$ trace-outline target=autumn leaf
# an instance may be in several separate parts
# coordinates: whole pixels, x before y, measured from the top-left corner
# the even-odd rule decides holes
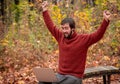
[[[22,80],[18,81],[18,84],[24,84],[26,83]]]
[[[104,56],[103,59],[106,61],[110,61],[110,58],[108,56]]]

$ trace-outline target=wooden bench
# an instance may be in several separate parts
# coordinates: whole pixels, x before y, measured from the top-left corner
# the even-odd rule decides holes
[[[100,66],[96,67],[86,68],[85,71],[83,79],[88,78],[100,76],[103,76],[103,84],[110,84],[110,78],[112,74],[120,74],[120,69],[113,66]]]

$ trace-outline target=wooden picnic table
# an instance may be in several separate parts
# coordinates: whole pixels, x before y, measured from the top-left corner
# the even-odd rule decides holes
[[[120,74],[120,69],[113,66],[96,66],[98,67],[94,67],[86,68],[85,70],[83,79],[94,77],[101,76],[103,76],[103,84],[110,84],[110,78],[112,74]]]

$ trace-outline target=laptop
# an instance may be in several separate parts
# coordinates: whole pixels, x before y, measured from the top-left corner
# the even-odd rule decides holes
[[[33,72],[35,75],[38,81],[43,82],[57,82],[58,80],[55,73],[54,73],[53,69],[47,68],[35,67],[34,69],[33,67]]]

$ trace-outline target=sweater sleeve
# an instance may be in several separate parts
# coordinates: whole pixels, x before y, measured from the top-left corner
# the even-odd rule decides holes
[[[89,46],[93,44],[94,43],[95,43],[100,40],[103,36],[108,26],[110,21],[108,21],[108,22],[104,19],[102,23],[95,32],[91,33],[92,34],[87,35],[87,45]]]
[[[57,28],[56,27],[51,19],[50,15],[49,15],[48,11],[44,11],[43,14],[44,21],[48,29],[55,38],[58,42],[59,41],[61,34],[60,30]]]

